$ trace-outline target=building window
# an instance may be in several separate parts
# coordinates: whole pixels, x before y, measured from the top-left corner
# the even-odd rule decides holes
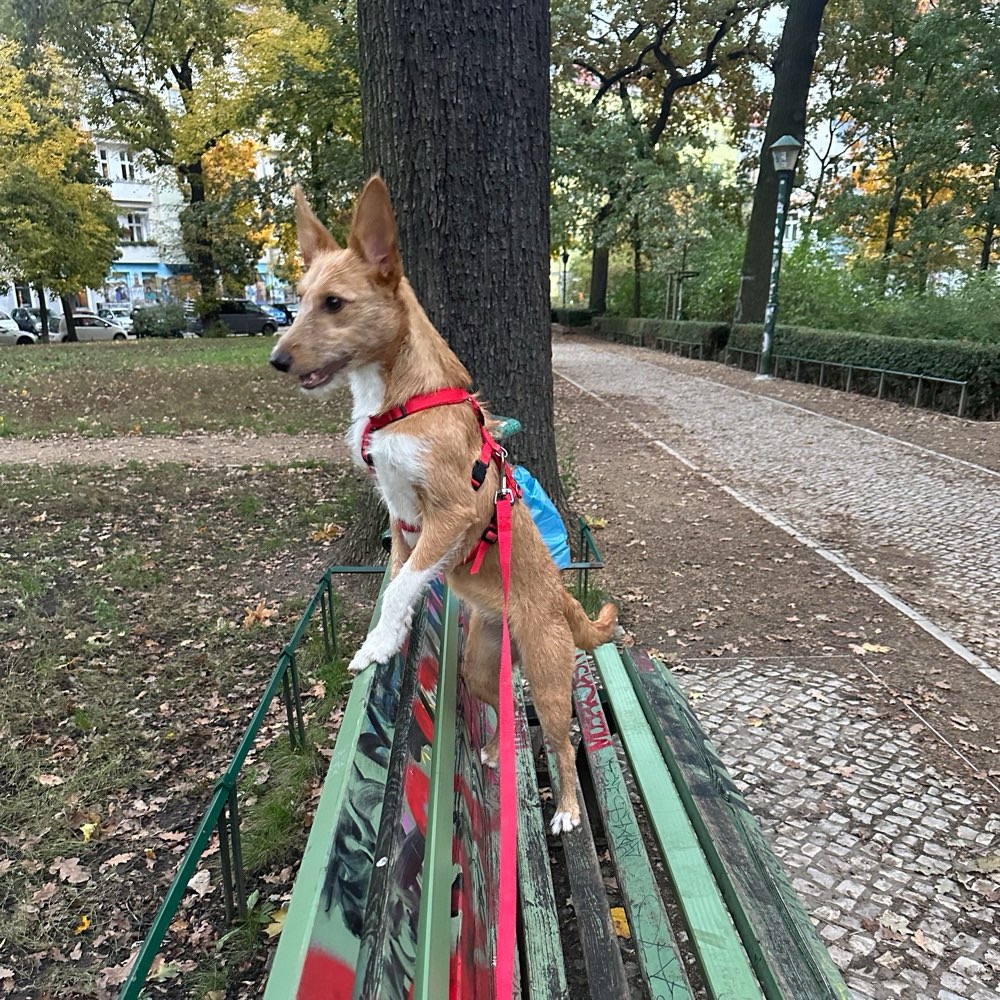
[[[98,150],[98,161],[99,171],[102,177],[109,180],[111,175],[109,161],[109,153],[107,149],[102,148]]]
[[[135,181],[135,166],[131,151],[127,150],[119,150],[120,171],[122,180],[131,181]]]
[[[123,241],[127,243],[138,243],[148,240],[149,224],[148,213],[143,211],[128,212],[125,218]]]

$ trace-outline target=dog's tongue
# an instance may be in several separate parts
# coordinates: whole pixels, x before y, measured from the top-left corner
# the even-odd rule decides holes
[[[303,376],[300,376],[300,386],[305,389],[310,389],[320,387],[330,380],[347,362],[348,358],[342,358],[328,364]]]

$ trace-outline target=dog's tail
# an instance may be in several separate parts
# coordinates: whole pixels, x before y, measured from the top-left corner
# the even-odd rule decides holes
[[[581,605],[569,592],[563,590],[564,614],[573,636],[574,641],[579,648],[589,651],[610,640],[614,632],[617,621],[617,609],[614,604],[608,603],[602,607],[596,619],[590,621]]]

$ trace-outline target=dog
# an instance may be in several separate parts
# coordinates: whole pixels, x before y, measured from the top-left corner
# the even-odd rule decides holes
[[[381,616],[348,667],[352,675],[390,657],[401,648],[416,604],[433,578],[444,572],[449,587],[472,608],[462,673],[471,693],[497,710],[503,601],[497,545],[482,541],[493,520],[503,461],[480,462],[481,488],[474,488],[469,475],[484,454],[481,419],[489,429],[490,418],[473,399],[409,413],[376,429],[369,419],[438,389],[467,390],[471,376],[427,317],[403,273],[394,214],[385,183],[376,175],[369,180],[357,200],[346,248],[341,248],[311,209],[299,188],[295,188],[297,237],[305,266],[297,318],[275,344],[269,361],[277,370],[294,375],[306,396],[323,398],[347,381],[353,397],[352,421],[346,438],[352,455],[361,468],[371,470],[391,519],[391,578],[383,595]],[[528,679],[537,715],[558,763],[560,795],[550,828],[555,835],[580,824],[572,744],[569,738],[575,647],[590,650],[611,638],[618,618],[615,606],[607,603],[593,622],[562,585],[559,574],[524,503],[513,504],[508,620],[514,657]],[[496,765],[496,737],[482,752],[484,762]],[[468,556],[479,549],[478,564],[470,565]]]

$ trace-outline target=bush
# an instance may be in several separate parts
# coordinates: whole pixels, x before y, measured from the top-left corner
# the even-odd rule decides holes
[[[139,337],[180,337],[185,329],[187,322],[183,307],[178,304],[167,304],[165,305],[146,306],[136,310],[133,316],[134,332]]]
[[[775,337],[775,355],[963,381],[968,383],[965,416],[996,420],[1000,415],[1000,344],[978,344],[941,340],[892,337],[860,332],[835,331],[779,325]],[[762,326],[742,323],[731,328],[724,324],[700,321],[683,322],[603,316],[594,319],[593,330],[604,337],[656,347],[658,338],[701,347],[701,358],[721,360],[721,352],[726,346],[753,353],[761,348]],[[915,386],[912,379],[888,379],[883,386],[885,398],[912,400]],[[925,400],[939,392],[948,409],[955,410],[959,390],[927,386]],[[856,373],[852,377],[852,387],[859,391],[876,391],[880,378]],[[846,374],[827,371],[827,384],[846,383]],[[818,376],[818,366],[804,366],[799,373],[807,379]],[[780,376],[785,368],[782,364],[775,369]]]
[[[963,340],[981,343],[1000,344],[1000,287],[991,274],[978,274],[966,278],[959,287],[950,292],[903,296],[884,299],[878,303],[867,326],[875,332],[888,336],[928,339]]]
[[[595,311],[585,308],[574,307],[570,308],[555,308],[551,310],[551,321],[570,327],[582,327],[589,326],[595,315]]]

